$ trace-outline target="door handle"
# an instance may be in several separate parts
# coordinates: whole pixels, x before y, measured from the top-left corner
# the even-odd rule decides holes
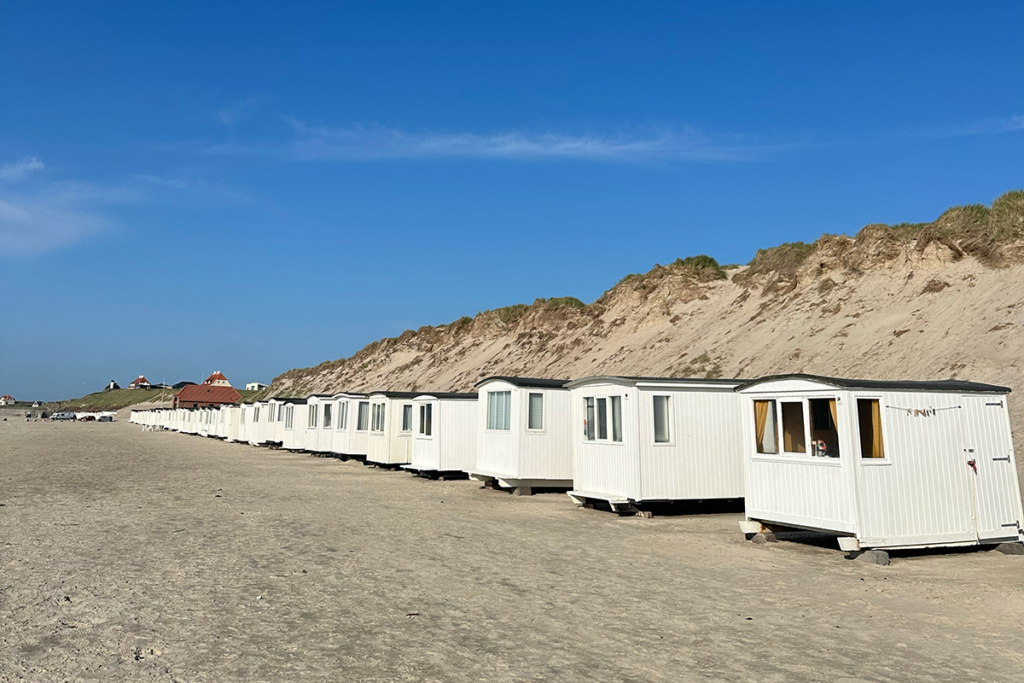
[[[974,471],[977,475],[977,473],[976,461],[973,459],[967,461],[967,463]]]

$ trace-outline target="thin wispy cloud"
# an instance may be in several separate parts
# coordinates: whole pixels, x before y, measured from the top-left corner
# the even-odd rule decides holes
[[[30,256],[41,254],[77,243],[87,237],[107,231],[113,227],[113,222],[99,211],[100,206],[92,206],[74,191],[67,193],[58,188],[53,188],[36,195],[5,198],[0,197],[0,257]]]
[[[1024,115],[1015,115],[1010,117],[1000,118],[992,118],[961,125],[932,127],[926,127],[907,132],[904,134],[916,137],[943,138],[956,137],[997,135],[1024,131]]]
[[[258,101],[258,98],[254,97],[248,99],[232,103],[220,109],[216,113],[216,120],[225,125],[231,125],[235,123],[246,115]]]
[[[18,161],[0,165],[0,181],[9,182],[23,180],[34,172],[43,170],[45,166],[42,161],[33,156]]]
[[[714,140],[696,129],[686,128],[674,130],[644,130],[636,133],[606,134],[587,134],[539,133],[516,131],[485,134],[469,132],[411,132],[383,126],[354,125],[343,127],[313,126],[293,118],[287,118],[296,138],[288,148],[293,157],[304,160],[331,160],[348,161],[402,159],[459,158],[526,160],[568,159],[617,162],[674,161],[739,161],[752,159],[765,149],[732,141]],[[232,153],[233,149],[223,147],[210,149],[219,153]]]
[[[146,187],[150,187],[171,199],[178,205],[184,200],[183,195],[187,194],[191,197],[187,200],[190,205],[194,204],[197,198],[205,204],[214,203],[244,204],[248,205],[254,203],[254,198],[250,195],[214,181],[210,181],[200,177],[178,176],[165,176],[152,173],[147,173],[134,176]]]
[[[87,182],[38,180],[19,185],[0,186],[0,258],[32,257],[68,247],[118,228],[117,209],[130,205],[168,205],[178,209],[185,207],[200,208],[228,204],[252,204],[251,198],[218,183],[192,177],[165,177],[154,174],[145,174],[128,178],[119,183],[108,184]],[[27,161],[0,165],[4,170],[24,164],[26,170],[8,174],[4,178],[26,178],[35,166],[42,167],[42,162],[33,158]]]

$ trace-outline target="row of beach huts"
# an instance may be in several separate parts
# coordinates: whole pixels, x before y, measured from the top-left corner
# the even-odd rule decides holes
[[[964,381],[889,381],[853,380],[796,374],[744,380],[599,376],[575,380],[493,377],[478,382],[475,393],[411,392],[336,393],[206,408],[133,410],[130,420],[141,425],[262,446],[364,459],[367,464],[406,469],[425,476],[463,475],[522,495],[535,488],[564,489],[578,506],[605,505],[616,511],[632,511],[654,502],[744,499],[746,518],[740,525],[748,537],[786,528],[836,533],[843,551],[1022,543],[1024,518],[1007,406],[1009,388]]]

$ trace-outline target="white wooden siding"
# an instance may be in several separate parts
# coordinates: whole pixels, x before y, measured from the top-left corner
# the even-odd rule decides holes
[[[741,498],[744,494],[744,453],[740,410],[741,400],[730,385],[689,383],[684,387],[670,381],[645,380],[641,383],[630,379],[602,378],[572,386],[573,441],[575,455],[574,488],[578,491],[604,497],[610,500],[627,499],[638,502],[727,498]],[[609,421],[612,396],[622,396],[623,442],[587,440],[584,428],[585,413],[584,400],[589,397],[609,399]],[[668,396],[670,408],[670,437],[668,443],[656,443],[654,431],[654,396]]]
[[[566,389],[519,386],[503,380],[490,380],[478,387],[478,408],[476,413],[477,435],[476,461],[473,471],[511,480],[571,481],[573,476],[573,460],[571,434],[570,392]],[[510,430],[487,430],[487,392],[511,392]],[[539,392],[544,398],[544,425],[542,430],[528,430],[528,395]]]
[[[747,518],[856,535],[863,547],[943,546],[1015,538],[1022,514],[1006,409],[1006,396],[895,389],[881,391],[849,390],[803,379],[761,383],[744,391],[744,439],[747,452]],[[782,397],[797,399],[836,397],[840,456],[836,458],[757,454],[754,439],[753,401]],[[885,459],[862,458],[857,408],[857,399],[880,400]],[[977,474],[967,463],[976,460]]]

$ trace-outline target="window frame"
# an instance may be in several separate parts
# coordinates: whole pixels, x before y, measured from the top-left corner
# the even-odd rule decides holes
[[[627,393],[605,394],[595,394],[588,396],[583,396],[583,418],[585,425],[583,439],[585,444],[621,446],[625,445],[625,419],[623,418],[619,435],[621,439],[615,440],[613,413],[614,398],[619,398],[620,412],[620,418],[626,402]],[[605,407],[604,424],[601,420],[599,402],[603,402]],[[588,417],[588,410],[593,410],[594,421],[592,426]],[[604,437],[601,436],[603,426],[604,432]]]
[[[547,417],[546,413],[547,409],[547,403],[545,393],[540,391],[528,391],[526,405],[526,431],[536,434],[544,433],[546,431]],[[534,396],[540,397],[541,403],[541,409],[540,413],[541,423],[541,427],[531,427],[532,407],[531,401]]]
[[[862,394],[858,393],[850,396],[858,416],[858,422],[856,428],[856,447],[854,451],[854,457],[864,466],[892,466],[890,443],[887,437],[890,430],[887,416],[886,405],[881,393],[868,393]],[[877,400],[879,404],[882,433],[882,442],[885,455],[883,458],[866,458],[862,457],[861,437],[859,423],[859,411],[858,400]]]
[[[487,391],[487,400],[485,408],[485,430],[491,432],[511,432],[512,414],[512,391],[508,389],[501,389],[503,390]],[[495,420],[497,424],[503,423],[507,418],[507,426],[504,427],[498,426],[491,427],[491,406],[492,396],[503,395],[508,397],[507,411],[503,411],[503,415],[499,416],[506,419],[500,420]]]
[[[371,405],[369,401],[359,401],[357,406],[356,427],[355,431],[365,433],[369,432]],[[360,427],[360,424],[364,422],[363,418],[365,418],[365,425],[366,426]]]
[[[412,433],[414,426],[414,407],[412,403],[404,403],[402,406],[402,424],[401,433]]]
[[[371,403],[371,415],[369,432],[383,434],[386,428],[386,402]]]
[[[294,408],[293,404],[287,404],[285,407],[285,423],[284,428],[287,432],[293,430],[294,424]]]
[[[752,460],[760,461],[793,462],[831,467],[841,467],[845,457],[843,449],[840,445],[840,457],[836,458],[815,456],[811,455],[810,411],[808,400],[813,399],[835,399],[837,403],[837,415],[841,413],[845,404],[840,393],[824,392],[797,396],[784,393],[761,394],[751,395],[750,411],[753,415],[753,401],[776,401],[776,424],[778,441],[777,445],[778,453],[757,453],[755,425],[751,422],[749,433],[749,446]],[[800,403],[804,425],[804,436],[807,452],[803,453],[786,451],[784,447],[783,415],[782,404],[787,402]],[[842,433],[837,424],[837,430],[842,445]]]
[[[779,442],[778,447],[779,455],[791,458],[805,458],[816,461],[822,459],[812,456],[810,450],[811,442],[808,397],[788,397],[778,399],[778,408]],[[785,403],[800,404],[805,452],[785,450],[784,407]]]
[[[338,408],[337,412],[336,429],[342,431],[347,429],[347,424],[348,400],[339,400],[337,403]]]
[[[331,429],[333,425],[333,413],[332,409],[333,403],[329,402],[323,404],[323,412],[322,429]]]
[[[319,405],[307,405],[307,429],[316,429],[318,425],[319,409]]]
[[[433,403],[423,403],[419,405],[418,418],[418,425],[416,431],[418,438],[433,439],[433,433],[432,429],[433,425]]]
[[[652,392],[651,395],[652,400],[651,405],[652,411],[651,415],[652,419],[651,425],[652,429],[651,436],[652,439],[651,444],[655,447],[671,447],[675,446],[675,431],[673,423],[674,413],[674,404],[672,393],[656,393]],[[656,407],[658,398],[664,398],[667,404],[666,427],[668,433],[665,441],[657,441]]]

